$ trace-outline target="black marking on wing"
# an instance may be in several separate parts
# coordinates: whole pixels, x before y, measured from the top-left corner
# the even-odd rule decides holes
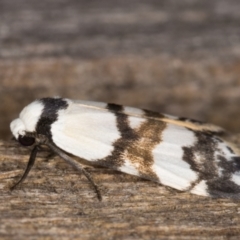
[[[235,156],[233,157],[232,158],[232,159],[236,168],[236,171],[240,171],[240,156]]]
[[[229,151],[230,152],[233,154],[234,154],[234,152],[232,148],[228,146],[227,147],[227,148]]]
[[[191,184],[190,190],[202,180],[206,181],[206,185],[209,186],[207,190],[211,196],[218,197],[234,197],[239,198],[240,190],[240,186],[235,183],[231,180],[232,175],[236,172],[240,170],[240,157],[232,157],[228,160],[218,145],[222,140],[209,134],[194,131],[197,141],[193,146],[189,147],[183,147],[184,154],[182,159],[185,160],[198,175],[198,179]],[[232,154],[233,150],[226,147],[230,154]]]
[[[108,103],[107,105],[107,109],[111,112],[115,113],[116,112],[123,112],[124,109],[122,105],[117,104],[113,103]]]
[[[196,124],[203,125],[207,123],[205,122],[194,119],[183,117],[178,117],[178,119],[177,120],[185,122],[190,122]]]
[[[131,141],[136,141],[139,137],[131,127],[129,126],[128,121],[128,117],[126,114],[120,113],[123,111],[123,107],[121,105],[113,104],[108,104],[107,109],[114,114],[115,114],[117,127],[121,135],[121,137],[113,143],[114,150],[113,151],[109,156],[103,159],[96,161],[101,165],[108,166],[114,166],[114,168],[117,168],[122,166],[124,162],[124,161],[121,157],[121,155]]]
[[[51,127],[51,126],[58,118],[58,111],[62,109],[66,109],[68,106],[68,105],[67,101],[61,98],[43,98],[38,100],[42,103],[43,103],[44,107],[43,111],[38,121],[36,126],[36,130],[37,134],[41,134],[46,136],[50,139],[52,140]]]
[[[146,109],[143,109],[144,113],[146,117],[155,118],[156,118],[160,119],[166,117],[164,115],[158,112],[151,111]]]
[[[214,177],[217,177],[217,169],[214,162],[214,154],[216,147],[216,142],[207,134],[196,131],[193,131],[196,137],[197,141],[193,146],[185,147],[183,147],[184,154],[183,155],[183,160],[187,162],[191,167],[191,169],[197,173],[198,173],[199,179],[201,180],[205,180],[210,179]],[[196,186],[195,185],[194,183],[192,187]],[[191,129],[188,130],[191,131]]]
[[[232,156],[230,161],[223,156],[219,155],[217,156],[218,160],[218,166],[221,170],[221,174],[218,178],[210,179],[207,183],[209,191],[209,192],[212,196],[221,197],[239,198],[240,196],[240,186],[231,180],[232,175],[237,172],[240,171],[239,164],[239,158],[240,160],[239,156],[233,157]]]

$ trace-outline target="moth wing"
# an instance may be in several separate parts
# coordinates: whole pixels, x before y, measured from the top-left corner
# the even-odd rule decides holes
[[[120,169],[121,171],[140,176],[152,180],[181,191],[188,191],[194,194],[205,196],[210,196],[240,199],[240,158],[238,154],[228,143],[213,135],[202,132],[191,130],[181,126],[167,123],[165,128],[161,134],[161,141],[151,148],[152,158],[153,162],[147,158],[148,154],[143,154],[145,151],[134,149],[125,153],[125,161],[123,165]],[[141,143],[135,143],[135,148],[141,149]],[[151,140],[144,136],[142,140],[146,143]],[[135,156],[131,156],[131,152],[135,152]]]
[[[75,102],[69,101],[69,105],[67,109],[59,113],[58,120],[52,124],[51,129],[53,142],[59,147],[68,152],[72,154],[85,159],[89,161],[95,161],[99,159],[103,158],[110,154],[113,149],[112,144],[121,136],[116,125],[116,120],[114,114],[109,113],[106,109],[103,103],[94,103],[94,105],[88,105],[79,101]]]
[[[67,152],[95,163],[158,182],[164,185],[183,191],[187,190],[193,193],[206,196],[211,195],[217,195],[238,196],[240,192],[239,183],[240,185],[239,166],[237,163],[239,159],[238,155],[224,142],[213,134],[193,128],[187,127],[182,124],[175,124],[179,122],[169,122],[160,117],[156,117],[146,116],[143,110],[124,107],[110,106],[104,103],[78,102],[72,102],[67,109],[60,113],[57,121],[53,123],[51,128],[53,141],[59,147]],[[226,190],[226,186],[231,186],[227,189]]]

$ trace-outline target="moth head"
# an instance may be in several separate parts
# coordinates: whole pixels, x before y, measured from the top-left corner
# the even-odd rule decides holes
[[[36,131],[37,122],[38,122],[42,113],[44,106],[40,101],[36,100],[30,104],[25,107],[20,113],[19,118],[16,119],[11,122],[10,127],[11,131],[15,138],[15,139],[19,141],[22,145],[27,146],[33,145],[35,141],[35,137],[32,137],[33,135]]]

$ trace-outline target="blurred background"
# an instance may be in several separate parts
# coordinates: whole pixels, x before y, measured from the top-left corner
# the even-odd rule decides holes
[[[49,96],[60,96],[78,99],[112,102],[137,107],[150,109],[170,114],[194,118],[215,123],[235,132],[239,132],[240,126],[240,111],[238,105],[240,101],[240,0],[125,0],[40,0],[0,0],[0,139],[10,139],[9,122],[18,115],[21,109],[28,103],[37,98]]]

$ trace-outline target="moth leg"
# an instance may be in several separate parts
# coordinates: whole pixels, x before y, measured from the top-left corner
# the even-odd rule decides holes
[[[39,150],[39,146],[37,144],[33,149],[30,156],[27,167],[24,173],[19,181],[13,185],[10,189],[11,191],[13,190],[21,183],[25,180],[32,167],[34,164],[38,150]]]
[[[90,174],[90,173],[80,166],[76,161],[71,158],[57,147],[52,143],[45,139],[44,144],[46,144],[51,150],[57,154],[64,160],[73,167],[77,170],[83,173],[88,180],[92,185],[93,186],[99,200],[100,202],[102,199],[101,193],[98,187],[95,183]]]

